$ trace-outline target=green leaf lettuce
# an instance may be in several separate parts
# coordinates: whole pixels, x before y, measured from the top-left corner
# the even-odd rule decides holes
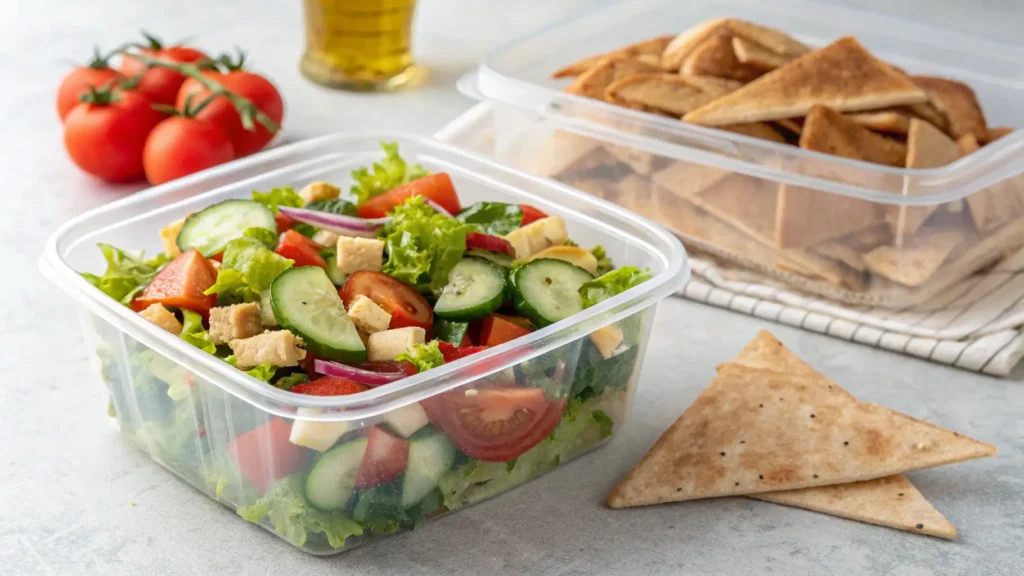
[[[270,490],[251,505],[238,508],[238,514],[250,522],[259,523],[266,519],[275,531],[296,547],[303,547],[310,535],[322,534],[332,548],[342,548],[349,537],[363,535],[363,526],[341,514],[319,510],[310,505],[304,495],[304,477],[300,475],[291,475],[280,480]]]
[[[417,345],[411,348],[404,353],[397,356],[396,361],[404,361],[409,362],[415,365],[420,373],[430,369],[445,364],[444,358],[439,349],[439,343],[436,339],[426,343]]]
[[[262,241],[250,236],[244,236],[231,241],[226,245],[221,266],[215,283],[204,294],[217,294],[220,306],[244,302],[258,302],[262,291],[268,289],[275,278],[293,265],[294,261],[283,257],[270,250]]]
[[[437,213],[419,196],[411,198],[394,209],[391,221],[382,231],[388,257],[382,268],[383,272],[410,285],[423,292],[438,291],[447,284],[449,273],[461,259],[466,249],[466,235],[470,227],[456,220]]]
[[[651,274],[647,269],[642,270],[632,266],[624,266],[585,283],[581,286],[580,291],[584,306],[588,308],[597,304],[644,282],[651,279]]]
[[[135,296],[150,283],[155,275],[172,259],[165,254],[160,254],[152,259],[145,259],[143,255],[135,256],[108,244],[98,244],[107,263],[107,268],[102,276],[85,273],[81,274],[85,279],[109,296],[127,306]]]
[[[385,158],[379,162],[374,163],[371,170],[364,167],[352,171],[351,175],[355,183],[351,188],[351,193],[360,205],[375,197],[383,194],[400,185],[430,174],[419,164],[409,166],[399,154],[398,144],[394,142],[388,143],[382,142],[381,147],[385,153]]]

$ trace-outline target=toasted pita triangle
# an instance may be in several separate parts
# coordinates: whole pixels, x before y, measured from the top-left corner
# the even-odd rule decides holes
[[[602,60],[596,65],[582,74],[571,84],[564,89],[565,93],[575,94],[599,100],[604,100],[606,89],[617,80],[638,74],[655,73],[660,71],[658,67],[635,58],[627,57],[610,57]]]
[[[760,179],[734,172],[692,197],[693,202],[710,213],[759,240],[770,245],[774,238],[776,199],[776,190],[770,183]]]
[[[733,47],[732,39],[724,35],[712,35],[698,45],[694,49],[684,60],[679,71],[680,75],[703,75],[731,79],[744,82],[752,80],[762,75],[766,70],[761,67],[742,63],[737,57]]]
[[[800,56],[810,51],[808,47],[783,32],[747,21],[736,19],[728,19],[724,25],[736,36],[776,54],[792,57]]]
[[[935,274],[953,251],[964,242],[967,237],[965,230],[959,227],[947,228],[925,228],[904,247],[888,246],[881,246],[865,255],[864,259],[871,271],[905,286],[914,287],[920,286]]]
[[[907,144],[906,169],[923,169],[940,167],[955,161],[959,155],[956,143],[936,127],[923,120],[912,118],[909,123]],[[898,211],[895,234],[901,242],[916,233],[928,218],[940,205],[929,206],[901,206]]]
[[[700,75],[685,75],[680,77],[685,79],[688,84],[698,88],[713,98],[717,98],[743,87],[743,83],[736,80]]]
[[[953,138],[957,139],[969,133],[974,135],[980,142],[987,137],[986,119],[974,92],[970,87],[963,83],[944,78],[924,76],[911,76],[914,83],[927,91],[934,106],[948,118],[948,131]]]
[[[720,365],[717,376],[609,495],[608,505],[617,508],[713,497],[743,495],[872,480],[913,470],[988,456],[996,452],[992,446],[880,406],[859,401],[819,373],[802,367],[786,372],[750,366],[751,362],[778,365],[786,356],[778,351],[767,359],[739,360]]]
[[[712,100],[712,97],[677,74],[662,74],[641,74],[625,77],[610,84],[605,91],[605,99],[612,103],[680,117],[692,110]]]
[[[557,129],[545,142],[540,153],[533,157],[530,169],[540,175],[555,178],[559,178],[580,166],[591,153],[601,149],[600,144],[597,140],[573,133]]]
[[[904,475],[900,474],[867,481],[786,491],[755,494],[748,497],[765,501],[809,510],[891,528],[949,539],[956,538],[956,529],[917,489]]]
[[[1024,214],[1024,176],[1018,176],[1003,181],[970,195],[966,199],[975,228],[980,231],[987,231],[1002,223]],[[960,156],[965,156],[980,149],[979,143],[973,134],[968,134],[963,136],[955,143]]]
[[[683,120],[703,125],[714,126],[798,117],[806,115],[815,104],[825,105],[842,112],[850,112],[888,108],[899,105],[927,101],[927,94],[904,76],[873,56],[851,36],[838,40],[825,47],[800,57],[754,81],[742,88],[687,114]]]
[[[665,70],[678,71],[687,57],[694,51],[696,47],[710,37],[717,35],[729,37],[737,36],[757,44],[777,54],[793,57],[806,53],[809,48],[780,31],[737,19],[719,18],[706,21],[679,34],[671,41],[662,54],[662,66]]]
[[[727,19],[719,18],[706,21],[682,32],[672,39],[661,55],[661,67],[665,70],[675,72],[679,70],[687,56],[702,42],[713,35],[720,34],[731,35],[725,24]]]
[[[986,137],[980,142],[983,145],[987,145],[997,140],[1014,132],[1014,128],[1003,126],[1001,127],[988,128]]]
[[[896,108],[897,109],[924,120],[928,121],[938,128],[949,134],[949,120],[947,116],[937,108],[930,102],[918,103]]]
[[[577,76],[598,65],[603,59],[611,57],[650,55],[659,57],[658,61],[653,61],[656,65],[660,60],[660,56],[673,37],[669,36],[662,36],[645,40],[605,53],[590,56],[565,67],[552,74],[552,78],[560,78]]]
[[[651,177],[653,182],[663,187],[668,191],[681,198],[689,198],[712,186],[730,174],[730,171],[694,163],[681,162],[675,162],[664,168],[653,173]]]
[[[761,139],[782,143],[786,142],[784,137],[768,123],[760,122],[754,123],[723,126],[720,129]]]
[[[741,63],[749,65],[764,71],[769,71],[783,66],[793,59],[794,56],[781,55],[763,47],[759,44],[737,36],[732,38],[732,46],[737,59]]]
[[[886,111],[866,112],[847,114],[846,116],[858,124],[873,131],[882,132],[900,135],[906,135],[910,128],[910,117],[902,112],[892,110]]]

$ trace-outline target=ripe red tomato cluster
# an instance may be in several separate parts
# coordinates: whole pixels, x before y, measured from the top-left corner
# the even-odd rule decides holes
[[[166,46],[147,35],[148,46],[123,53],[121,63],[116,69],[108,64],[110,58],[96,54],[89,64],[75,68],[65,76],[57,91],[57,111],[64,124],[64,145],[71,159],[84,171],[109,182],[125,182],[145,176],[151,184],[159,184],[260,151],[273,137],[273,133],[258,122],[252,130],[245,129],[240,113],[229,99],[223,95],[210,99],[212,91],[199,80],[172,69],[148,66],[136,54],[175,63],[203,65],[201,75],[217,83],[232,94],[247,100],[279,127],[285,113],[281,95],[269,80],[223,58],[215,61],[196,48],[180,45]]]

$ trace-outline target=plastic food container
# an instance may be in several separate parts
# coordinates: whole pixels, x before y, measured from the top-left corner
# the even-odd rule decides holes
[[[565,186],[511,169],[433,140],[401,134],[382,133],[356,136],[342,134],[296,143],[167,184],[83,215],[62,226],[49,240],[40,262],[43,272],[82,306],[87,349],[110,398],[109,414],[123,435],[163,466],[214,499],[310,554],[334,554],[377,536],[413,528],[425,520],[508,490],[604,442],[622,426],[629,414],[656,303],[679,289],[689,276],[685,252],[676,238],[650,222]],[[398,141],[404,157],[433,171],[449,172],[464,203],[485,200],[525,202],[566,219],[571,236],[583,246],[602,244],[615,262],[651,268],[653,279],[572,317],[508,343],[395,383],[352,396],[324,397],[298,395],[269,386],[165,332],[89,285],[77,272],[103,270],[98,242],[159,252],[158,230],[165,224],[222,199],[249,197],[251,190],[288,185],[298,187],[317,180],[346,184],[351,170],[380,158],[378,141]],[[492,385],[544,388],[547,418],[559,421],[552,434],[515,460],[476,461],[451,447],[443,432],[427,436],[426,447],[414,455],[415,434],[410,439],[408,477],[415,459],[421,459],[436,487],[411,507],[404,501],[405,479],[355,493],[341,512],[326,512],[311,506],[304,496],[305,476],[319,462],[320,454],[288,442],[295,426],[318,427],[344,432],[336,446],[363,438],[372,428],[451,395],[468,395]],[[605,360],[587,336],[612,324],[625,335],[614,356]],[[541,429],[537,421],[509,444]]]
[[[782,30],[813,48],[823,46],[843,36],[854,36],[875,56],[913,74],[941,76],[964,81],[975,90],[991,126],[1024,127],[1024,49],[856,10],[789,0],[774,2],[739,0],[682,3],[660,0],[615,3],[544,29],[490,54],[475,71],[460,80],[460,89],[469,96],[494,104],[494,152],[502,161],[562,181],[658,221],[680,235],[694,254],[718,260],[745,275],[747,269],[842,302],[900,308],[929,298],[1024,243],[1024,131],[1019,130],[941,167],[904,169],[842,158],[726,131],[699,126],[560,91],[573,79],[553,80],[551,73],[575,61],[646,39],[675,34],[713,18],[734,17]]]

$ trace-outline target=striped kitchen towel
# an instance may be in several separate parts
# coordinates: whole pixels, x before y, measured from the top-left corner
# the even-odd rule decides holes
[[[686,298],[780,323],[965,369],[998,376],[1007,376],[1024,354],[1024,248],[1006,258],[990,269],[970,277],[930,300],[910,308],[896,309],[851,306],[800,293],[757,273],[722,268],[720,264],[694,256],[690,262],[694,278],[679,292]]]

